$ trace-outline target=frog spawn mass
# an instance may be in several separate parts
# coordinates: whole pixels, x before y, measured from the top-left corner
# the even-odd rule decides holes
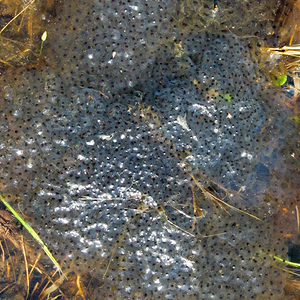
[[[240,212],[218,213],[210,200],[204,197],[193,179],[200,173],[206,176],[198,181],[207,189],[212,181],[242,196],[226,200],[243,207],[259,203],[262,199],[257,197],[255,188],[259,186],[259,193],[264,193],[268,187],[269,172],[264,153],[264,141],[260,132],[268,119],[268,110],[262,103],[260,78],[244,41],[231,34],[189,33],[176,28],[173,18],[177,8],[174,2],[163,1],[115,2],[99,1],[93,5],[83,2],[78,9],[74,4],[66,4],[49,35],[49,46],[44,49],[48,67],[20,71],[2,78],[0,147],[1,191],[22,196],[19,205],[43,239],[47,241],[56,258],[69,268],[78,272],[89,272],[102,280],[100,293],[107,299],[116,298],[227,299],[264,297],[274,299],[282,295],[283,277],[273,266],[269,254],[282,252],[285,248],[273,231],[272,219],[267,216],[262,223]],[[255,212],[262,216],[271,209],[267,209]],[[140,19],[140,26],[132,26]]]

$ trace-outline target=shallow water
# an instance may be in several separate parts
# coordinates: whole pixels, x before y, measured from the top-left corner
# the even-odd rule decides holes
[[[0,185],[2,193],[21,196],[16,203],[38,231],[66,272],[91,273],[100,283],[89,291],[91,300],[100,292],[104,299],[274,299],[282,298],[285,274],[274,267],[273,255],[287,257],[287,244],[278,228],[282,218],[278,212],[287,195],[294,206],[299,172],[296,144],[297,134],[292,112],[282,104],[290,99],[278,88],[272,87],[260,66],[259,45],[270,38],[277,2],[273,1],[273,10],[268,9],[269,2],[256,3],[237,1],[220,3],[218,12],[213,10],[211,1],[93,1],[64,3],[56,8],[55,17],[47,28],[48,37],[43,50],[43,58],[30,68],[9,69],[1,78],[0,127]]]

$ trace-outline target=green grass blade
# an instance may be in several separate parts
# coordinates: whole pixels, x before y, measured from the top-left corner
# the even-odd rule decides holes
[[[26,223],[26,222],[12,207],[3,197],[4,196],[0,195],[0,199],[7,208],[16,218],[24,227],[31,235],[41,246],[44,251],[49,258],[59,271],[60,272],[67,278],[65,274],[62,271],[60,266],[50,251],[36,232],[30,225]]]
[[[278,261],[282,262],[288,265],[296,267],[300,267],[300,263],[297,263],[286,260],[281,258],[277,256],[273,256],[274,259]]]

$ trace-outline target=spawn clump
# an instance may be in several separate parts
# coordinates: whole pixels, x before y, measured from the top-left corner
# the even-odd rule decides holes
[[[1,117],[0,129],[1,189],[7,193],[23,195],[19,205],[51,249],[55,257],[70,269],[83,273],[88,271],[102,279],[101,292],[104,298],[148,298],[227,299],[264,297],[274,299],[282,294],[283,277],[272,266],[271,254],[282,250],[284,246],[273,231],[272,210],[262,201],[261,211],[254,212],[266,218],[261,222],[239,213],[230,211],[231,215],[215,208],[191,178],[197,177],[203,187],[211,190],[211,181],[233,193],[229,200],[239,206],[249,206],[261,202],[267,189],[275,150],[270,154],[264,152],[265,136],[262,131],[269,120],[269,110],[263,102],[260,92],[264,83],[251,57],[247,43],[230,32],[212,34],[210,25],[199,30],[198,22],[185,29],[184,19],[177,19],[176,14],[192,15],[191,21],[204,11],[211,12],[208,2],[197,2],[192,9],[187,0],[185,10],[180,9],[180,1],[89,1],[71,2],[64,1],[58,13],[56,23],[47,30],[48,38],[42,51],[47,66],[34,69],[21,69],[2,78]],[[259,21],[252,27],[243,19],[240,26],[255,35]],[[261,11],[265,3],[246,2],[254,10]],[[224,26],[224,30],[231,14],[224,1]],[[202,21],[212,25],[214,16],[205,13]],[[232,7],[234,15],[238,15],[241,1],[236,1]]]

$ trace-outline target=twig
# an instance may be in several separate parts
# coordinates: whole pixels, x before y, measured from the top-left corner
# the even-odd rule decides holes
[[[296,211],[297,223],[298,233],[300,233],[300,219],[298,206],[296,204]]]
[[[5,254],[3,246],[1,240],[0,243],[0,248],[2,252],[2,261],[4,264],[5,258]]]
[[[86,300],[86,298],[81,287],[80,280],[80,276],[81,275],[77,274],[76,282],[78,290],[79,293],[83,300]]]
[[[24,239],[22,235],[21,237],[21,244],[23,252],[24,260],[25,264],[26,278],[27,289],[26,294],[26,299],[29,295],[29,280],[28,265],[25,249],[24,243]]]
[[[109,259],[109,261],[106,267],[105,271],[103,275],[103,278],[104,280],[107,274],[111,264],[114,258],[115,254],[117,250],[120,246],[123,241],[124,241],[125,237],[125,233],[127,230],[127,225],[125,225],[123,231],[120,235],[112,250],[111,255]]]
[[[41,254],[40,252],[37,256],[37,257],[34,263],[31,268],[29,275],[29,279],[38,262],[41,256]]]
[[[92,88],[87,88],[90,89],[98,93],[104,97],[104,98],[109,99],[109,96],[108,96],[103,92],[100,90],[99,90]],[[82,86],[78,86],[83,89],[87,87]]]
[[[34,0],[33,0],[27,4],[24,8],[23,10],[22,10],[14,17],[0,30],[0,36],[4,30],[17,18],[25,11],[29,8],[29,6],[33,4],[36,1]]]
[[[4,60],[0,59],[0,62],[6,65],[11,66],[12,66],[10,63]]]
[[[9,284],[1,290],[0,291],[0,295],[6,290],[14,285],[16,283],[11,283]]]
[[[197,180],[194,176],[195,175],[190,174],[190,175],[195,183],[203,193],[206,196],[215,201],[222,207],[223,206],[219,204],[222,204],[234,210],[247,215],[257,220],[261,221],[261,219],[254,215],[238,208],[220,199],[212,194],[203,187]],[[224,210],[224,207],[223,208]]]

